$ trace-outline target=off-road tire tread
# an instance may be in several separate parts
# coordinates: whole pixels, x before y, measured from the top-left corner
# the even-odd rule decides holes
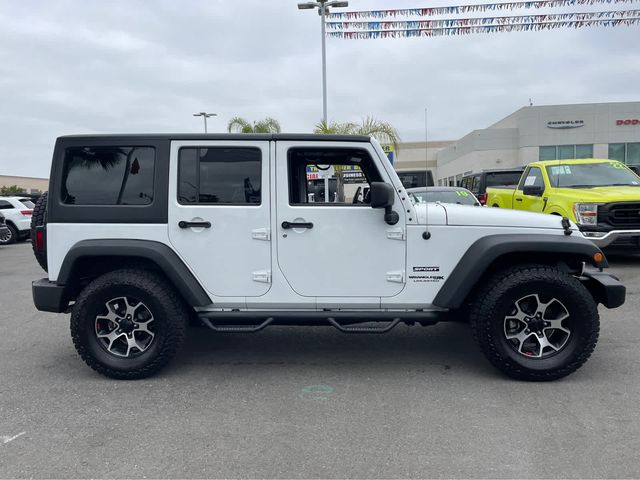
[[[483,288],[478,291],[471,302],[470,321],[472,336],[490,362],[498,369],[513,378],[529,381],[553,381],[573,373],[587,361],[593,352],[597,343],[599,335],[599,317],[597,306],[587,289],[575,278],[555,268],[544,265],[518,265],[494,275]],[[533,281],[551,281],[573,290],[580,300],[581,304],[588,310],[590,315],[584,320],[593,322],[590,334],[586,342],[586,346],[565,366],[551,371],[539,372],[523,368],[501,354],[495,344],[496,339],[492,336],[490,319],[493,318],[497,300],[516,284],[520,284]]]
[[[81,358],[93,369],[99,373],[115,379],[130,380],[146,378],[156,373],[168,364],[172,358],[176,355],[183,343],[188,322],[188,310],[183,300],[171,285],[166,282],[163,278],[153,272],[139,269],[121,269],[104,274],[89,284],[80,294],[77,299],[71,316],[70,327],[74,345]],[[124,283],[133,284],[138,287],[154,293],[158,300],[169,307],[163,314],[168,332],[160,349],[153,361],[144,367],[136,370],[126,371],[115,370],[104,365],[94,358],[80,339],[80,334],[82,326],[81,322],[86,320],[83,312],[91,298],[102,289],[114,286],[120,286]]]
[[[46,213],[48,192],[44,192],[40,197],[36,203],[33,210],[32,215],[30,229],[31,244],[34,255],[38,263],[46,273],[48,270],[46,253],[36,251],[36,229],[37,227],[46,225]]]

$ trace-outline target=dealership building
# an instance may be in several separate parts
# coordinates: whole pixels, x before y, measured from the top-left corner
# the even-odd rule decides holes
[[[438,185],[453,185],[460,181],[463,175],[489,169],[520,167],[534,161],[543,160],[579,158],[604,158],[615,159],[628,164],[640,164],[640,102],[606,103],[538,106],[528,106],[520,109],[485,129],[474,130],[457,141],[449,142],[429,142],[425,153],[425,144],[408,143],[399,145],[396,168],[400,170],[418,167],[417,158],[427,160]]]

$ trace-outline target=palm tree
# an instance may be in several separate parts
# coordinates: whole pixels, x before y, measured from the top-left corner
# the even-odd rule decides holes
[[[242,117],[234,117],[229,121],[227,128],[229,133],[281,133],[281,128],[279,123],[276,119],[269,117],[259,121],[251,123]]]
[[[323,120],[315,125],[314,133],[327,134],[341,134],[364,135],[371,136],[375,138],[383,144],[392,144],[396,148],[400,138],[398,131],[389,123],[368,116],[363,118],[361,123],[347,122],[342,123],[334,122],[328,123]]]
[[[335,122],[328,123],[323,120],[316,124],[313,133],[326,134],[364,135],[374,137],[383,144],[392,144],[395,150],[397,150],[397,145],[400,140],[399,134],[395,128],[391,124],[381,121],[369,116],[363,118],[361,124],[350,122],[339,123]],[[336,169],[335,174],[337,182],[337,194],[340,201],[344,201],[344,188],[341,170]]]

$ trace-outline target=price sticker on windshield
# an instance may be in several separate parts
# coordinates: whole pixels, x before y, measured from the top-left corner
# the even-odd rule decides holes
[[[569,175],[571,174],[571,170],[569,166],[567,165],[562,165],[560,166],[551,166],[551,174],[554,175],[565,175],[565,174]]]

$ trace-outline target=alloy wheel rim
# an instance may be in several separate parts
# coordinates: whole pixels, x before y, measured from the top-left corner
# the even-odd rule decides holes
[[[0,234],[0,243],[7,243],[11,240],[12,236],[12,233],[10,229],[8,228],[7,228],[4,233]]]
[[[571,317],[568,310],[564,304],[554,297],[544,303],[538,294],[532,294],[522,297],[513,303],[509,313],[504,319],[504,334],[507,341],[519,354],[531,358],[546,358],[556,354],[565,347],[572,333],[570,322]]]
[[[154,324],[155,320],[150,310],[143,302],[131,297],[116,297],[107,301],[102,313],[96,316],[95,323],[95,333],[100,344],[109,353],[118,357],[129,358],[137,356],[148,350],[155,338]]]

